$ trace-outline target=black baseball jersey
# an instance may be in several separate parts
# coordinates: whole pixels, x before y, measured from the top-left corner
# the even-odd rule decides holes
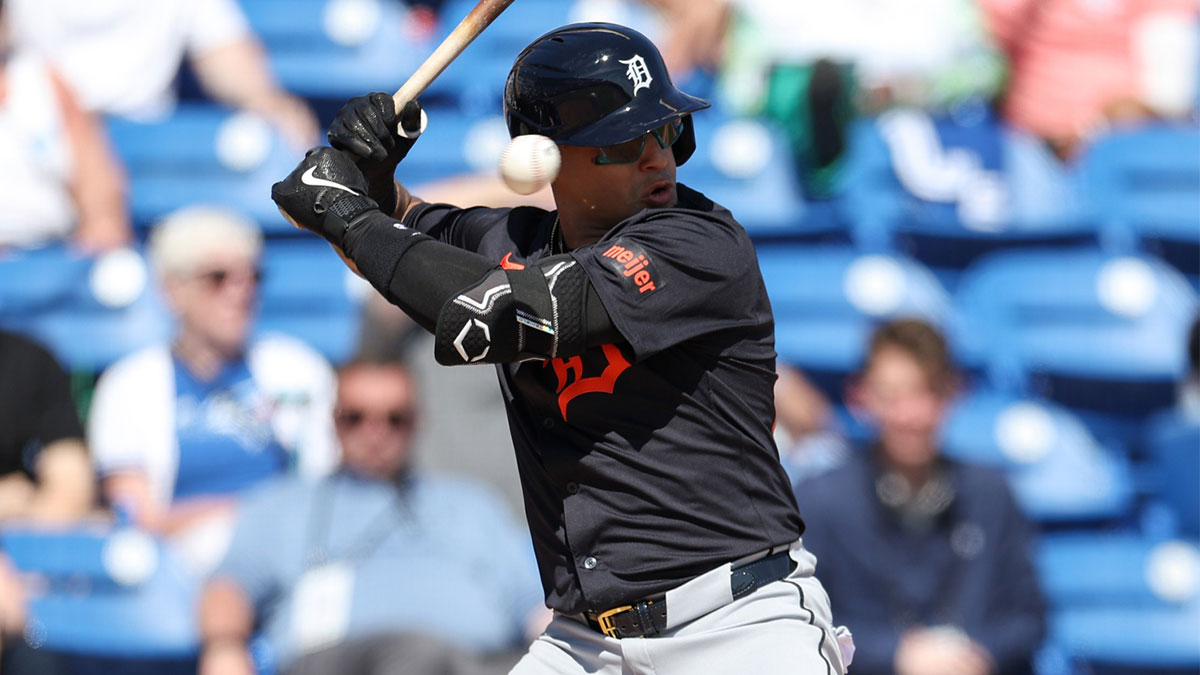
[[[797,539],[804,529],[773,441],[774,322],[752,244],[731,213],[681,184],[679,207],[645,210],[618,224],[599,241],[572,251],[626,342],[593,348],[576,357],[498,365],[525,499],[525,507],[549,607],[567,613],[607,609],[665,591],[725,562]],[[475,251],[513,270],[548,255],[555,214],[534,208],[468,209],[422,204],[409,211],[405,224],[453,245]]]

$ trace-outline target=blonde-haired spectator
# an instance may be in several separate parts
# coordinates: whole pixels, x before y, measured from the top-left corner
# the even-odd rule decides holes
[[[284,335],[250,339],[259,278],[261,236],[256,225],[239,214],[216,207],[188,207],[169,216],[150,234],[149,256],[167,302],[178,323],[171,343],[148,347],[117,362],[99,380],[89,422],[89,437],[106,499],[143,526],[169,537],[197,572],[204,572],[222,556],[229,537],[235,499],[245,488],[294,468],[315,476],[330,469],[335,459],[331,414],[334,374],[322,357],[305,344]]]

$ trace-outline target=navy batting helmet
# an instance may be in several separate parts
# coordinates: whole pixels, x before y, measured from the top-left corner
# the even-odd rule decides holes
[[[683,121],[682,134],[672,147],[677,165],[682,165],[695,150],[695,137],[690,114],[709,107],[708,101],[682,93],[673,85],[657,47],[641,33],[623,26],[603,23],[586,23],[563,26],[540,37],[519,53],[507,79],[504,98],[505,117],[510,135],[540,134],[560,144],[597,147],[630,141],[679,118]]]

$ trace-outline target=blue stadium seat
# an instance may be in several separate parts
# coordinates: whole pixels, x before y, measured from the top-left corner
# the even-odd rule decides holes
[[[802,368],[830,397],[840,398],[844,377],[859,366],[871,331],[876,322],[899,316],[919,317],[938,325],[947,323],[952,309],[948,296],[933,276],[916,262],[900,257],[862,254],[846,246],[816,246],[796,244],[767,244],[758,246],[759,261],[776,320],[776,347],[781,359]]]
[[[170,325],[160,299],[152,287],[146,264],[138,254],[130,250],[117,251],[98,258],[84,257],[63,245],[28,251],[10,251],[0,259],[0,326],[28,335],[48,347],[68,369],[95,373],[127,353],[167,337]]]
[[[271,126],[259,117],[202,103],[183,104],[170,116],[160,121],[147,123],[113,120],[109,121],[109,131],[118,154],[126,166],[130,184],[130,210],[136,227],[144,229],[177,208],[194,203],[219,203],[246,213],[270,233],[290,233],[294,230],[280,215],[270,197],[270,185],[287,175],[300,159],[299,152],[287,144]]]
[[[1168,507],[1168,511],[1173,515],[1178,535],[1200,540],[1200,421],[1171,414],[1155,417],[1147,426],[1145,448],[1151,468],[1151,494]]]
[[[1195,673],[1200,666],[1200,551],[1195,542],[1152,539],[1133,531],[1106,532],[1079,531],[1042,535],[1034,557],[1042,586],[1050,605],[1050,643],[1074,663],[1074,673],[1119,673],[1123,675],[1144,675],[1148,673]]]
[[[198,587],[160,543],[141,533],[128,530],[89,529],[51,532],[10,528],[0,535],[0,545],[21,573],[36,578],[29,604],[30,623],[39,639],[48,648],[74,654],[153,659],[185,658],[196,654],[198,643],[194,604]]]
[[[434,49],[433,36],[421,37],[403,3],[383,0],[243,0],[242,4],[251,25],[264,42],[274,72],[285,89],[309,98],[340,100],[374,91],[396,91]]]
[[[729,209],[756,241],[787,240],[830,240],[838,233],[842,242],[847,241],[841,221],[829,210],[806,204],[801,194],[793,162],[784,145],[778,141],[784,133],[766,119],[726,117],[716,110],[705,110],[694,116],[697,145],[696,152],[678,172],[678,179]]]
[[[1200,667],[1200,618],[1200,601],[1188,605],[1139,608],[1109,607],[1068,609],[1051,613],[1050,632],[1051,639],[1077,660],[1079,672],[1130,675],[1195,674]]]
[[[1030,140],[981,111],[965,115],[930,117],[917,111],[897,110],[877,118],[858,120],[851,128],[843,178],[845,211],[855,221],[857,242],[872,248],[886,242],[927,265],[951,288],[960,271],[987,252],[1009,248],[1076,245],[1096,241],[1096,233],[1076,194],[1074,179],[1049,161],[1039,161]]]
[[[351,272],[325,242],[314,237],[268,240],[261,259],[264,275],[260,293],[260,309],[255,328],[257,334],[284,333],[303,340],[334,363],[343,363],[351,357],[357,344],[361,314],[361,305],[367,294],[375,292],[369,285]]]
[[[1200,552],[1195,543],[1182,540],[1154,540],[1132,530],[1099,531],[1077,530],[1044,535],[1038,540],[1035,562],[1047,598],[1052,606],[1062,608],[1106,607],[1151,608],[1167,605],[1177,606],[1195,602],[1200,593]]]
[[[963,277],[955,298],[960,319],[953,332],[962,362],[988,369],[994,380],[1007,385],[1015,379],[1054,400],[1086,414],[1085,419],[1097,432],[1107,423],[1113,426],[1106,431],[1130,442],[1148,415],[1173,403],[1176,383],[1185,370],[1183,345],[1196,305],[1196,295],[1177,271],[1155,258],[1112,256],[1089,248],[1066,251],[999,252],[974,265]]]
[[[1200,279],[1200,130],[1190,126],[1152,126],[1137,129],[1118,131],[1097,140],[1088,150],[1083,160],[1083,169],[1089,196],[1095,203],[1104,227],[1133,233],[1144,249],[1164,259],[1181,270],[1196,285]]]
[[[485,172],[496,175],[499,158],[509,140],[508,133],[498,109],[494,114],[484,115],[466,113],[454,108],[431,108],[427,110],[429,120],[426,130],[397,169],[396,177],[406,185],[416,188],[419,195],[419,184],[466,173]]]
[[[1084,425],[1069,412],[1050,403],[992,392],[984,391],[974,393],[958,401],[945,421],[942,432],[943,448],[948,456],[1001,468],[1005,471],[1022,510],[1032,519],[1046,523],[1098,522],[1119,519],[1129,514],[1134,496],[1134,487],[1128,460],[1123,456],[1100,447]]]

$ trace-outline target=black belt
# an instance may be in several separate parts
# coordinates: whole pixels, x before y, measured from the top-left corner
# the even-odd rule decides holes
[[[660,594],[628,605],[601,612],[587,612],[585,616],[587,623],[594,629],[610,637],[617,638],[653,637],[667,629],[667,608],[665,594]],[[787,577],[795,568],[795,562],[791,559],[788,551],[783,551],[733,569],[730,578],[733,599],[742,597],[767,584]]]

